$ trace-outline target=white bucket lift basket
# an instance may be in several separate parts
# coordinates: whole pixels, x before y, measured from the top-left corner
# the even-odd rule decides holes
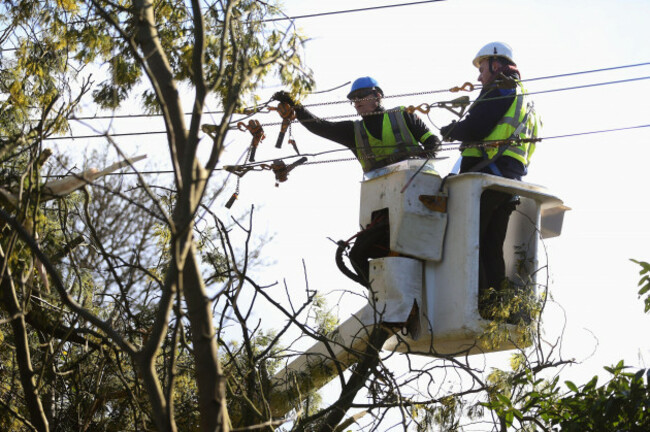
[[[489,322],[481,318],[478,311],[480,203],[482,193],[488,189],[506,192],[520,197],[520,203],[510,217],[504,249],[506,276],[512,280],[525,280],[528,287],[535,287],[537,264],[538,239],[560,235],[565,207],[560,199],[548,193],[543,187],[487,174],[470,173],[449,177],[441,189],[442,179],[430,170],[423,170],[416,175],[407,188],[403,190],[423,161],[405,161],[378,175],[373,176],[362,183],[360,222],[365,227],[379,211],[389,214],[390,250],[422,263],[422,275],[415,274],[417,266],[410,265],[412,275],[404,274],[408,269],[402,265],[390,266],[403,274],[396,276],[373,272],[375,260],[371,260],[371,286],[380,285],[383,291],[407,291],[402,297],[411,300],[413,289],[409,284],[392,283],[384,281],[414,280],[422,278],[421,300],[417,302],[420,320],[418,334],[396,336],[389,340],[383,348],[400,351],[434,355],[465,354],[514,348],[512,341],[508,340],[487,349],[476,342]],[[384,312],[410,310],[410,305],[385,304]],[[387,267],[386,262],[398,258],[382,258],[381,268]],[[386,298],[400,298],[399,294],[388,294]]]
[[[512,280],[527,279],[527,286],[536,286],[538,239],[560,236],[564,212],[569,208],[542,187],[487,174],[469,173],[449,177],[444,182],[435,171],[422,160],[408,160],[369,173],[361,186],[360,224],[367,227],[377,214],[388,215],[391,255],[370,260],[368,304],[339,326],[336,344],[318,343],[293,361],[274,378],[278,386],[287,386],[291,376],[306,376],[299,388],[318,388],[335,376],[338,368],[345,368],[357,360],[351,353],[363,349],[374,325],[390,326],[398,331],[384,344],[383,349],[433,356],[466,355],[514,348],[511,338],[485,348],[478,342],[490,321],[481,318],[478,312],[480,200],[484,190],[502,191],[520,197],[520,203],[510,217],[504,248],[506,276]],[[511,332],[517,331],[514,325],[506,324]]]

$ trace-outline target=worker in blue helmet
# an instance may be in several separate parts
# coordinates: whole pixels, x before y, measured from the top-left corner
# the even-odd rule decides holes
[[[413,113],[409,113],[402,107],[386,110],[382,105],[383,91],[374,78],[365,76],[355,79],[347,96],[362,119],[332,122],[317,117],[301,105],[296,103],[287,92],[278,92],[272,98],[294,106],[297,119],[312,133],[346,146],[355,154],[365,173],[413,157],[433,158],[440,143],[439,139],[429,130],[421,119]],[[368,287],[369,259],[382,257],[389,253],[389,220],[385,219],[373,220],[369,227],[357,234],[354,246],[349,253],[349,257],[358,276],[355,280]]]
[[[363,171],[368,172],[413,157],[434,157],[440,141],[415,114],[406,112],[404,106],[387,110],[382,106],[383,91],[373,77],[365,76],[354,80],[347,96],[362,119],[332,122],[319,118],[294,100],[287,92],[281,91],[273,95],[273,99],[286,103],[294,107],[297,120],[310,131],[315,134],[343,145],[350,149],[360,161]]]
[[[350,91],[347,96],[348,99],[352,100],[358,92],[365,92],[369,89],[373,89],[377,91],[383,98],[384,94],[377,82],[374,78],[370,77],[360,77],[353,82]]]

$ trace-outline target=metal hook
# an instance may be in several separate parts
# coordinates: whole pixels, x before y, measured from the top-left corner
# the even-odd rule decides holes
[[[467,91],[470,92],[474,90],[474,86],[473,84],[469,82],[465,82],[462,86],[456,86],[448,90],[451,92]]]
[[[412,105],[405,108],[405,111],[412,114],[416,111],[418,111],[424,114],[428,114],[430,111],[430,105],[426,103],[422,103],[421,105],[415,106]]]

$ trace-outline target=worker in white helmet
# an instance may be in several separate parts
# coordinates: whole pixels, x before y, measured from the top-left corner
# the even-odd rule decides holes
[[[483,86],[478,97],[469,110],[465,118],[440,129],[443,139],[450,141],[462,141],[460,173],[479,172],[520,180],[526,173],[535,144],[528,140],[538,137],[539,120],[521,82],[520,73],[515,63],[511,46],[501,42],[492,42],[481,48],[473,59],[473,63],[479,70],[478,79]],[[515,196],[499,191],[485,190],[481,199],[479,295],[485,297],[491,287],[498,292],[514,281],[506,281],[503,248],[509,219],[518,202]],[[480,302],[479,308],[484,318],[488,318],[490,306]],[[485,145],[492,141],[505,141],[508,145]]]

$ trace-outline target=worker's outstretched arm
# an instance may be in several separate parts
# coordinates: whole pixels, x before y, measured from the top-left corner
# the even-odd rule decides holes
[[[287,92],[282,91],[274,94],[272,99],[289,104],[294,107],[297,119],[301,124],[311,132],[326,139],[336,142],[354,150],[355,146],[354,135],[354,126],[352,121],[331,122],[317,117],[299,103],[296,103]]]

